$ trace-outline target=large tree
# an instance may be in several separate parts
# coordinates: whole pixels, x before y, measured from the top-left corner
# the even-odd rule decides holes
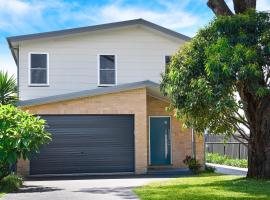
[[[256,1],[246,0],[239,1],[234,0],[234,4],[235,14],[230,10],[224,1],[220,0],[208,1],[208,4],[218,16],[208,26],[198,32],[196,36],[187,44],[176,53],[162,78],[161,89],[171,100],[171,108],[175,110],[176,116],[184,120],[185,124],[198,132],[202,132],[207,128],[210,133],[217,134],[223,134],[247,141],[249,154],[248,169],[248,177],[265,178],[270,178],[270,60],[270,18],[269,13],[255,12]]]

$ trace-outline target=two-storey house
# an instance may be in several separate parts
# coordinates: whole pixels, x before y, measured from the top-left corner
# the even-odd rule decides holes
[[[181,34],[141,19],[134,20],[35,34],[16,36],[7,38],[12,53],[18,68],[19,107],[45,119],[48,124],[48,130],[52,135],[52,142],[48,145],[42,147],[40,154],[35,155],[29,160],[19,160],[17,166],[18,172],[25,175],[89,173],[135,173],[139,174],[146,173],[148,169],[161,167],[178,168],[186,167],[182,161],[186,155],[190,155],[196,150],[198,160],[204,161],[204,153],[202,137],[192,141],[191,130],[183,128],[170,112],[166,112],[165,108],[169,105],[169,100],[161,94],[159,89],[160,75],[164,70],[172,55],[190,38]]]

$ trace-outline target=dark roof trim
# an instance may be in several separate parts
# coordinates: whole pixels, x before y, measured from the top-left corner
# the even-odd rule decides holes
[[[110,87],[102,87],[90,90],[85,90],[83,91],[64,94],[46,97],[33,99],[29,100],[21,101],[16,105],[22,107],[29,106],[41,105],[44,104],[51,103],[68,100],[76,99],[94,96],[108,94],[136,89],[141,88],[148,88],[159,92],[160,91],[159,86],[159,84],[153,82],[148,80],[145,81],[137,82],[118,85]]]
[[[9,50],[10,49],[15,62],[18,67],[18,59],[16,57],[14,50],[14,48],[13,48],[11,43],[10,40],[7,40],[9,46]]]
[[[62,30],[49,32],[38,33],[34,34],[24,35],[9,37],[6,39],[10,42],[16,42],[26,40],[38,39],[42,38],[51,37],[61,36],[79,33],[101,30],[120,27],[139,24],[144,25],[164,33],[183,40],[187,41],[191,39],[190,37],[184,35],[179,33],[150,22],[143,19],[136,19],[132,20],[125,21],[110,23],[97,25],[84,27],[69,29]]]

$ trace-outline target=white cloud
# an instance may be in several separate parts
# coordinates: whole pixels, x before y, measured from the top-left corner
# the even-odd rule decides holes
[[[264,11],[270,11],[270,1],[268,0],[257,0],[257,10]]]
[[[7,32],[18,32],[18,30],[23,31],[28,30],[32,31],[34,29],[31,23],[34,19],[36,21],[41,19],[41,11],[42,11],[41,7],[40,7],[36,5],[32,5],[29,3],[24,1],[16,0],[0,0],[0,29]]]
[[[270,0],[257,0],[256,10],[257,9],[259,11],[270,11]],[[232,11],[234,11],[233,2],[232,0],[227,0],[226,2],[229,7]]]
[[[199,23],[199,17],[186,11],[185,8],[189,1],[175,1],[177,2],[170,1],[158,0],[158,3],[164,8],[161,10],[155,10],[151,8],[142,8],[142,6],[131,5],[125,6],[122,1],[117,1],[100,6],[89,4],[84,5],[77,2],[58,0],[53,0],[41,1],[33,0],[30,2],[19,0],[0,0],[0,30],[7,31],[12,33],[21,34],[43,31],[44,30],[48,31],[54,29],[64,26],[66,22],[72,22],[81,25],[87,25],[116,21],[120,21],[138,18],[142,18],[176,30],[180,28],[189,27]],[[53,12],[51,16],[48,12]]]
[[[150,10],[134,7],[127,7],[116,5],[109,5],[101,8],[97,18],[98,20],[102,19],[105,22],[126,20],[138,18],[143,18],[145,19],[173,29],[177,29],[186,27],[190,27],[199,22],[198,17],[192,15],[192,14],[179,10],[174,9],[163,11],[156,11]]]
[[[0,55],[0,70],[2,70],[7,71],[10,75],[14,74],[16,77],[17,72],[17,68],[14,60],[11,54],[12,53],[5,55]]]
[[[25,14],[29,11],[31,7],[29,3],[20,1],[18,0],[0,0],[0,10],[3,11],[10,12],[14,14],[20,15],[24,15]]]

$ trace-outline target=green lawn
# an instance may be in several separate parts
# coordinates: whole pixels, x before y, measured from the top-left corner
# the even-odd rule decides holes
[[[261,181],[235,176],[224,175],[212,173],[213,174],[201,174],[196,176],[190,177],[177,178],[169,181],[159,182],[155,182],[149,185],[134,189],[135,193],[143,200],[183,200],[212,200],[216,199],[223,200],[231,200],[235,199],[246,200],[270,200],[270,181]]]
[[[0,198],[5,194],[0,192]]]

